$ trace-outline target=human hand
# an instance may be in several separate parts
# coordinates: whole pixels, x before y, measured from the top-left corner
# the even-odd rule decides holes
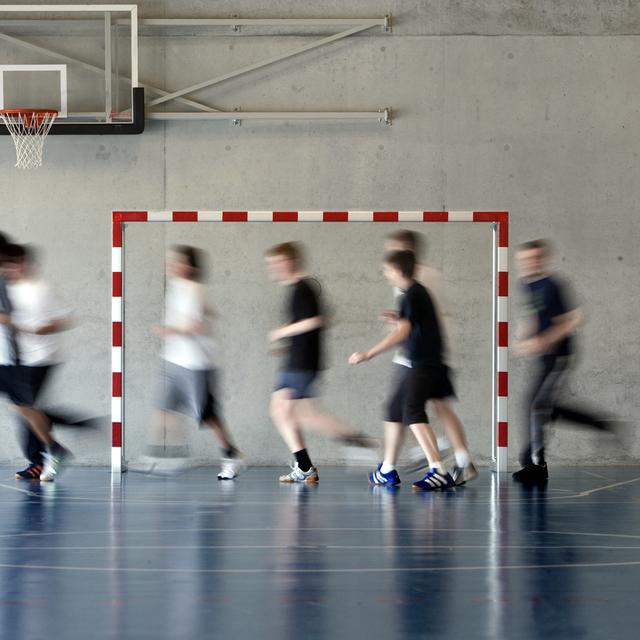
[[[348,358],[348,363],[352,365],[356,365],[371,359],[368,352],[355,352]]]
[[[514,346],[514,352],[520,356],[527,356],[540,355],[545,353],[549,350],[549,346],[546,340],[540,336],[535,336],[516,343]]]
[[[381,314],[380,319],[388,323],[394,323],[398,321],[398,314],[396,311],[386,309]]]

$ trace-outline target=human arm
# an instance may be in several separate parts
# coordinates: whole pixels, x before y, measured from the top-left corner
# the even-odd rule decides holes
[[[349,358],[348,363],[354,365],[369,360],[382,353],[389,350],[402,343],[408,338],[411,330],[411,325],[408,319],[404,318],[399,318],[397,322],[395,329],[367,351],[353,353]]]
[[[273,330],[269,334],[269,340],[273,342],[310,332],[323,327],[324,325],[324,320],[322,316],[318,315],[285,325]]]
[[[326,325],[326,320],[322,312],[320,301],[318,295],[313,287],[307,281],[303,280],[295,288],[291,301],[291,321],[273,330],[269,334],[269,338],[270,342],[275,342],[314,331],[322,328]]]
[[[26,329],[18,327],[14,327],[16,331],[24,333],[30,333],[34,335],[43,336],[62,332],[68,330],[73,326],[73,322],[70,317],[64,317],[62,318],[54,319],[45,323],[34,329]]]
[[[199,335],[206,333],[207,325],[204,321],[194,321],[182,326],[156,325],[154,326],[153,330],[155,334],[162,337],[173,336],[184,336]]]
[[[553,318],[552,325],[547,329],[539,334],[532,336],[521,341],[515,345],[516,352],[522,355],[537,355],[551,352],[557,344],[572,334],[584,321],[584,315],[581,308],[579,307],[560,316]]]

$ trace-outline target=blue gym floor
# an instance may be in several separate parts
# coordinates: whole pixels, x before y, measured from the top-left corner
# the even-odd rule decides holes
[[[320,486],[280,486],[275,480],[281,469],[255,468],[234,482],[217,482],[214,469],[200,468],[176,477],[162,478],[130,473],[114,486],[106,469],[71,468],[56,485],[24,484],[13,479],[13,468],[0,467],[0,638],[34,640],[53,638],[58,640],[231,638],[261,640],[447,638],[561,639],[630,639],[640,637],[640,467],[554,469],[547,488],[525,489],[486,470],[470,486],[435,494],[413,494],[408,475],[400,491],[369,489],[363,473],[323,467]]]

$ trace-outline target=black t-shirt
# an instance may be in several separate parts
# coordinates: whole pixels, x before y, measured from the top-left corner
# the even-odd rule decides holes
[[[411,331],[405,343],[404,348],[413,368],[422,368],[442,365],[444,361],[444,348],[441,329],[433,301],[426,288],[415,280],[401,298],[400,303],[399,318],[408,320],[411,325]]]
[[[289,370],[318,371],[321,367],[321,329],[315,329],[308,332],[294,336],[290,339],[289,352],[286,367]],[[288,306],[289,322],[293,323],[321,315],[321,306],[319,296],[315,286],[309,278],[303,278],[291,286],[291,295]]]
[[[576,308],[569,299],[565,286],[560,281],[550,276],[548,276],[535,281],[522,283],[528,298],[527,305],[529,314],[535,317],[537,324],[536,336],[543,333],[552,326],[554,319],[567,313]],[[557,344],[554,349],[553,354],[563,356],[570,355],[572,351],[572,338],[569,336]]]

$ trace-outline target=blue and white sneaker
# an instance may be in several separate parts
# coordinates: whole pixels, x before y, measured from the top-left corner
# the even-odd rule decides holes
[[[387,473],[380,472],[382,464],[380,464],[376,470],[369,473],[369,480],[372,485],[387,486],[398,486],[401,482],[400,477],[395,469]]]
[[[431,491],[451,488],[455,486],[455,481],[448,472],[441,473],[436,469],[430,468],[422,479],[415,482],[412,484],[414,490],[427,491]]]

